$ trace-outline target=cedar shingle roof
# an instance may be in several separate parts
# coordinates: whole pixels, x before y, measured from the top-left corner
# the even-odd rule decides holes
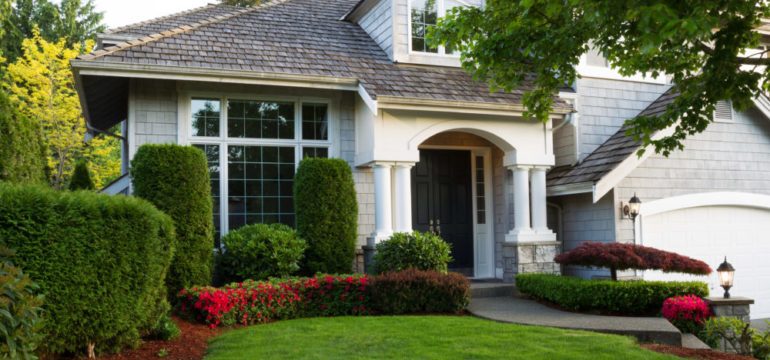
[[[590,182],[596,183],[613,170],[622,162],[630,156],[633,156],[642,144],[626,134],[628,126],[623,126],[613,135],[580,163],[575,166],[563,166],[552,169],[547,176],[547,186],[565,185]],[[679,95],[671,88],[638,114],[642,116],[658,116],[664,112],[668,106]]]
[[[209,69],[248,72],[352,78],[356,78],[372,97],[387,96],[432,100],[511,104],[520,104],[527,85],[509,93],[500,92],[490,93],[488,85],[473,80],[464,70],[457,68],[395,64],[359,25],[340,20],[359,0],[273,0],[253,8],[245,9],[219,5],[211,5],[171,16],[112,30],[111,34],[126,34],[137,35],[138,39],[82,56],[81,60],[109,63]],[[557,99],[555,107],[568,108],[566,104]]]

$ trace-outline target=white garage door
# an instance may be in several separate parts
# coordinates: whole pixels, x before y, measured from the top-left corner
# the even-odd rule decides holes
[[[759,208],[739,206],[716,206],[712,205],[674,210],[642,217],[640,237],[643,245],[674,252],[705,261],[715,270],[727,255],[729,262],[736,268],[735,279],[735,287],[729,292],[735,296],[743,296],[755,299],[755,304],[751,309],[752,319],[770,318],[770,210]],[[659,280],[691,280],[699,277],[685,275],[647,271],[644,275],[644,279]],[[719,287],[716,272],[709,276],[698,279],[709,281],[712,296],[721,295],[724,291]]]

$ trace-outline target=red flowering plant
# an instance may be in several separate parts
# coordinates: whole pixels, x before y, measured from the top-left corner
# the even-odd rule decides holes
[[[268,281],[258,281],[248,280],[243,282],[230,284],[222,288],[204,287],[195,287],[181,290],[178,294],[178,311],[207,324],[212,328],[238,324],[247,325],[283,319],[317,316],[365,315],[369,313],[369,299],[368,278],[364,275],[349,275],[343,276],[320,275],[310,278],[272,279]]]
[[[698,334],[702,328],[706,320],[712,316],[711,312],[706,302],[698,296],[692,295],[686,295],[667,298],[664,302],[662,308],[662,315],[681,331],[687,333]]]

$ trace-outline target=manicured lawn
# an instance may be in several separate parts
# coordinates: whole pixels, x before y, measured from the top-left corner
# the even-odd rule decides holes
[[[273,358],[298,359],[521,359],[675,359],[671,357],[641,349],[631,338],[586,332],[498,323],[471,317],[435,316],[395,316],[391,317],[346,317],[301,319],[254,326],[231,331],[211,341],[206,359],[211,360],[234,359],[266,359]]]

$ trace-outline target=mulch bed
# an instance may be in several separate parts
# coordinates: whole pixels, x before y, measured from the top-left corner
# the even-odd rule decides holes
[[[642,344],[641,346],[646,349],[658,352],[686,358],[708,360],[753,360],[753,357],[742,356],[708,349],[689,349],[667,345],[657,344]]]
[[[137,360],[154,359],[177,360],[200,360],[204,357],[208,344],[208,340],[213,337],[221,334],[221,329],[214,330],[210,329],[205,325],[192,323],[175,317],[172,319],[178,326],[181,331],[180,337],[170,341],[154,340],[145,340],[139,348],[131,350],[126,350],[121,353],[98,357],[101,360]]]

